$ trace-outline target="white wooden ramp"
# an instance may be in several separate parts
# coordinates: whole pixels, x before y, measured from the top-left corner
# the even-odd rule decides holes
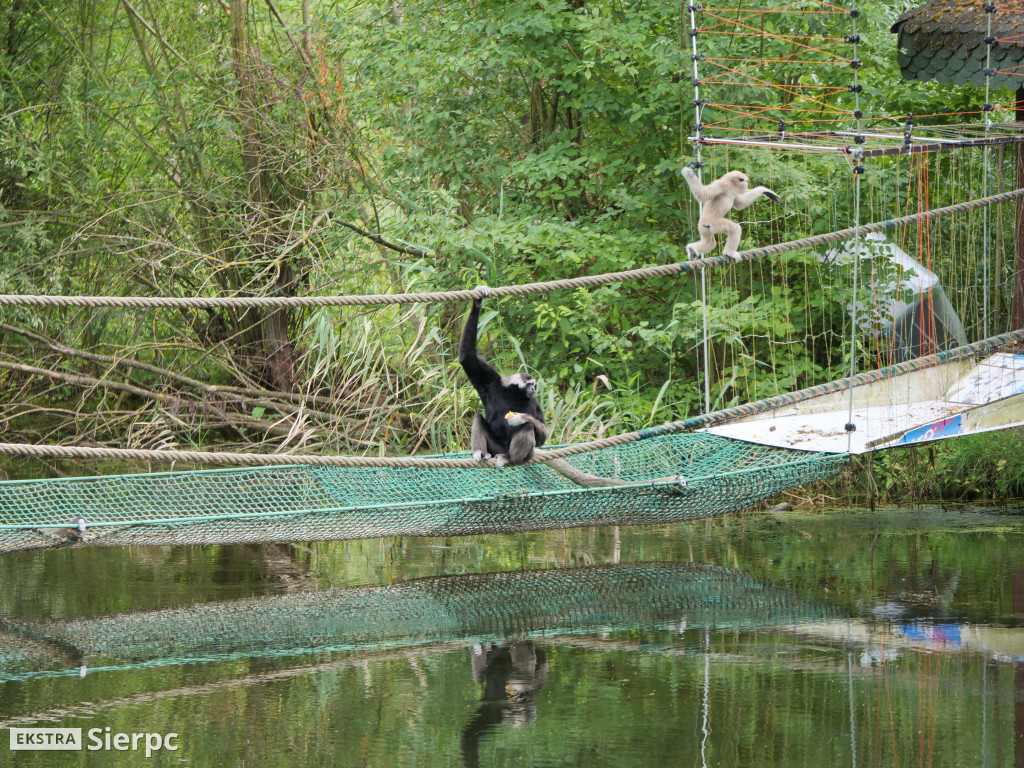
[[[812,451],[864,453],[873,450],[1024,425],[1024,354],[997,353],[981,361],[960,360],[853,388],[852,422],[856,428],[849,437],[845,425],[850,422],[849,391],[830,393],[797,404],[750,416],[702,430],[714,434],[759,444]]]

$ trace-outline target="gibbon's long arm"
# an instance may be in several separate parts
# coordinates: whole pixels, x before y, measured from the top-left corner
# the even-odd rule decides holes
[[[733,209],[738,210],[742,210],[749,206],[759,197],[763,195],[775,203],[781,202],[781,198],[769,188],[764,186],[758,186],[748,191],[735,197],[733,201]]]
[[[549,431],[542,417],[539,419],[529,414],[520,412],[510,412],[504,417],[511,427],[516,427],[525,424],[530,424],[533,428],[535,437],[536,447],[542,447],[549,437]]]
[[[693,171],[689,168],[684,168],[682,172],[685,179],[694,197],[700,202],[709,202],[718,193],[717,190],[710,190],[701,182]]]
[[[459,361],[474,387],[481,392],[496,382],[500,383],[501,378],[495,369],[480,356],[477,349],[478,321],[483,299],[473,299],[472,307],[464,327],[460,342],[459,355]]]

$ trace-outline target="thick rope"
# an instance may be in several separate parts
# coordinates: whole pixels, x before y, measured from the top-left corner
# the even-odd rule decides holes
[[[1008,345],[1024,342],[1024,328],[939,353],[747,404],[602,439],[536,452],[534,461],[542,463],[649,438],[693,430],[796,404],[813,398],[970,357],[978,356]],[[136,460],[243,466],[313,466],[410,468],[414,467],[489,468],[493,462],[481,463],[469,458],[415,457],[370,457],[241,453],[132,449],[0,443],[0,454],[30,458]]]
[[[0,294],[0,306],[71,307],[122,307],[138,309],[169,308],[201,308],[256,307],[261,308],[393,305],[418,303],[468,301],[476,298],[526,295],[604,285],[632,280],[681,274],[735,263],[734,259],[717,256],[702,259],[630,270],[520,285],[439,292],[334,296],[271,297],[143,297]],[[843,241],[871,233],[889,231],[917,222],[936,219],[1010,202],[1024,197],[1024,188],[897,218],[744,251],[738,254],[738,261],[747,261]]]

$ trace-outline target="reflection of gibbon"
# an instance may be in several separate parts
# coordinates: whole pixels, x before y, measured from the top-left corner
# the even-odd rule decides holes
[[[742,229],[739,224],[724,218],[732,210],[743,210],[763,194],[776,204],[780,202],[779,196],[766,186],[758,186],[748,191],[748,177],[740,171],[730,171],[710,184],[704,185],[690,168],[683,168],[683,175],[696,199],[704,204],[698,224],[700,240],[686,246],[688,255],[692,258],[708,253],[716,247],[716,234],[727,233],[727,239],[721,254],[738,261],[738,249],[742,236]]]
[[[548,668],[545,652],[528,640],[474,645],[472,660],[473,679],[477,683],[483,683],[483,694],[475,716],[464,728],[461,743],[463,766],[479,766],[479,742],[485,734],[504,721],[518,727],[536,720],[536,695],[543,688]]]

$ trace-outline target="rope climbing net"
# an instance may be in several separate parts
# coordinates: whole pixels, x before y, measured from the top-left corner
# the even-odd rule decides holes
[[[651,524],[684,521],[744,508],[792,486],[834,475],[846,463],[846,455],[820,455],[764,447],[701,434],[665,434],[591,451],[571,458],[579,470],[636,484],[609,488],[581,488],[546,466],[533,464],[485,472],[469,467],[326,467],[304,466],[17,481],[0,483],[0,551],[79,544],[121,545],[330,540],[402,535],[444,536],[599,525]],[[453,458],[469,461],[467,453]]]

